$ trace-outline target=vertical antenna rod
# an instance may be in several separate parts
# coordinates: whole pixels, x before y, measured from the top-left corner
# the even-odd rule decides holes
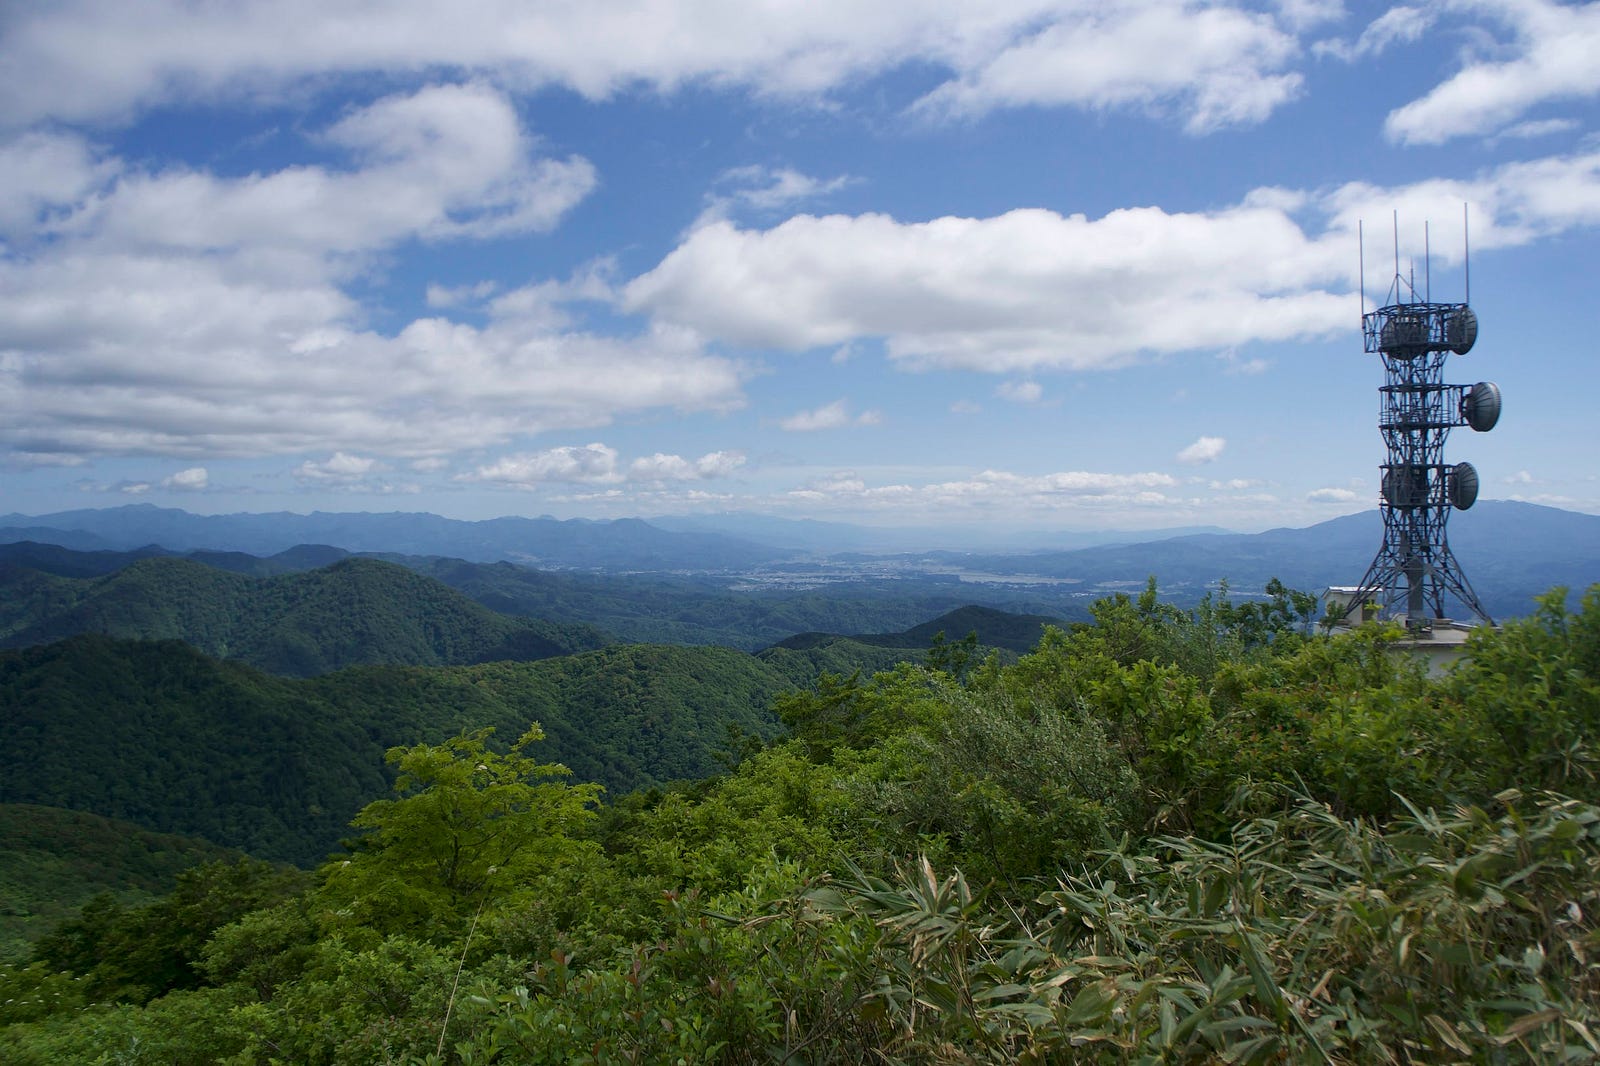
[[[1364,279],[1364,242],[1363,221],[1358,219],[1358,262],[1360,274],[1358,283],[1361,303],[1361,314],[1365,316]]]
[[[1429,221],[1425,219],[1425,302],[1431,303],[1431,240],[1429,234]]]
[[[1468,204],[1463,202],[1463,234],[1464,256],[1465,286],[1465,298],[1464,302],[1470,305],[1470,248],[1468,228]]]

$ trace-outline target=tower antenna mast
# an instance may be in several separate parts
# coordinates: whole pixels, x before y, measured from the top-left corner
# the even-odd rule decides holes
[[[1384,539],[1344,614],[1366,601],[1393,613],[1402,605],[1405,625],[1415,634],[1431,630],[1434,621],[1443,619],[1447,592],[1483,623],[1493,624],[1449,547],[1445,526],[1452,510],[1468,510],[1477,499],[1480,479],[1471,463],[1445,463],[1442,451],[1451,428],[1466,426],[1485,433],[1498,422],[1502,404],[1499,386],[1487,381],[1468,386],[1443,383],[1443,368],[1448,355],[1466,355],[1478,339],[1478,318],[1468,303],[1431,302],[1431,239],[1425,227],[1425,295],[1418,301],[1413,279],[1401,276],[1398,249],[1398,212],[1394,212],[1395,274],[1390,304],[1366,313],[1364,293],[1364,238],[1358,222],[1364,351],[1381,356],[1385,374],[1378,425],[1388,453],[1381,467],[1380,511]],[[1466,249],[1465,208],[1463,242]]]

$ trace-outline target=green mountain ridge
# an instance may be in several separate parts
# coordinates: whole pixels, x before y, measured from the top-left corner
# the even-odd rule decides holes
[[[958,641],[974,634],[978,645],[1021,654],[1033,650],[1049,626],[1066,627],[1066,620],[1047,616],[1019,614],[979,605],[967,605],[898,633],[850,635],[847,639],[874,647],[926,649],[941,637],[949,641]],[[776,645],[782,647],[797,647],[796,637]],[[825,637],[829,634],[802,634],[798,639]]]
[[[0,569],[0,647],[26,647],[86,633],[145,640],[180,639],[211,655],[242,661],[277,674],[302,677],[362,664],[452,665],[508,659],[529,660],[593,649],[611,640],[589,625],[555,625],[536,619],[507,617],[471,601],[468,597],[409,569],[374,559],[347,558],[320,569],[255,578],[190,558],[152,556],[138,559],[100,578],[59,578],[13,564]],[[59,559],[56,566],[71,569],[71,559]]]
[[[768,737],[780,730],[769,709],[775,697],[810,679],[805,662],[791,657],[776,665],[734,649],[640,645],[612,647],[561,658],[452,667],[361,667],[301,680],[272,676],[238,663],[217,661],[178,641],[128,641],[87,634],[49,645],[0,653],[0,803],[40,804],[123,819],[148,829],[196,836],[261,857],[304,864],[319,861],[337,844],[354,812],[389,787],[382,754],[393,745],[431,742],[488,725],[507,744],[537,721],[547,734],[540,755],[566,764],[579,780],[595,780],[614,792],[716,773],[730,724],[746,735]]]
[[[133,824],[80,811],[26,804],[0,804],[0,961],[25,954],[27,944],[70,915],[93,896],[106,891],[124,905],[144,902],[171,891],[178,873],[200,863],[237,858],[240,853],[197,838],[154,832]]]

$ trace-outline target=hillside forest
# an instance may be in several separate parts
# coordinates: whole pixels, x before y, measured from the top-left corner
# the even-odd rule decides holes
[[[294,843],[313,826],[245,827],[272,806],[223,803],[231,780],[189,773],[185,804],[216,808],[183,833],[242,848],[184,870],[166,895],[99,895],[38,936],[0,974],[0,1061],[34,1063],[1576,1062],[1600,1058],[1600,751],[1600,588],[1544,596],[1531,616],[1473,634],[1462,663],[1440,678],[1387,647],[1397,633],[1375,626],[1332,638],[1313,631],[1291,592],[1237,605],[1220,596],[1183,610],[1162,602],[1151,588],[1098,601],[1088,622],[1050,628],[1025,655],[986,654],[975,640],[943,641],[912,661],[735,690],[730,703],[761,710],[742,724],[719,711],[655,726],[713,744],[718,772],[645,783],[598,763],[577,774],[550,756],[552,729],[584,732],[579,720],[510,721],[508,689],[578,685],[596,670],[512,675],[584,657],[473,667],[370,688],[367,710],[339,714],[331,689],[270,693],[272,686],[360,686],[361,670],[291,682],[176,645],[87,637],[5,654],[5,683],[82,716],[68,725],[83,780],[48,804],[59,809],[132,758],[156,776],[123,775],[118,809],[43,821],[65,835],[163,818],[158,767],[232,758],[220,736],[297,699],[318,713],[276,719],[289,732],[322,715],[350,738],[301,779],[249,785],[301,803],[353,784],[361,805],[322,855]],[[727,685],[734,669],[646,648],[584,652],[649,660],[616,676]],[[65,682],[93,657],[101,661],[102,713]],[[147,724],[103,752],[111,705]],[[620,684],[540,705],[554,713],[626,690]],[[156,729],[176,697],[198,721]],[[8,746],[47,730],[47,715],[16,730]],[[230,675],[258,693],[255,705],[216,679]],[[76,656],[73,671],[51,671],[49,660]]]

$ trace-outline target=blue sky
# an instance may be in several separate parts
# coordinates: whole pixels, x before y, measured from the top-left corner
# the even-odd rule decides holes
[[[1379,362],[1361,352],[1357,223],[1364,221],[1368,306],[1393,280],[1397,213],[1402,269],[1441,303],[1465,297],[1463,203],[1470,219],[1471,297],[1483,327],[1476,349],[1448,365],[1448,381],[1499,383],[1507,412],[1493,434],[1453,433],[1445,457],[1477,465],[1485,493],[1598,513],[1594,279],[1600,256],[1600,3],[1468,0],[1395,7],[1317,0],[1256,4],[1162,0],[1009,0],[993,3],[695,2],[183,3],[62,0],[7,5],[0,37],[0,510],[28,513],[144,501],[196,511],[424,510],[467,519],[509,514],[606,517],[738,510],[874,524],[1066,529],[1304,525],[1377,504]]]

